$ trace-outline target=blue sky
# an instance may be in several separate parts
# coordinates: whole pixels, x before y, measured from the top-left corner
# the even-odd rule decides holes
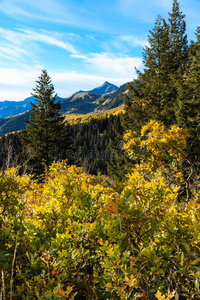
[[[108,81],[119,86],[136,77],[135,67],[142,69],[142,49],[147,43],[147,37],[149,30],[153,28],[155,20],[159,14],[167,19],[172,7],[172,0],[43,0],[0,0],[0,100],[22,100],[29,96],[42,69],[46,69],[52,79],[56,93],[61,97],[66,97],[79,90],[88,90],[96,87]],[[180,0],[180,7],[186,17],[188,39],[195,39],[194,32],[199,24],[200,10],[200,0]]]

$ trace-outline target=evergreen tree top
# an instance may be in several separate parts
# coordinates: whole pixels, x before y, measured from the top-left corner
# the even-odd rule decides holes
[[[55,158],[52,154],[52,150],[56,149],[61,152],[65,148],[66,142],[68,138],[66,134],[66,128],[64,120],[64,116],[61,115],[59,111],[61,107],[60,101],[56,101],[57,96],[54,91],[54,87],[52,83],[51,84],[51,79],[46,70],[42,70],[41,74],[36,82],[36,87],[32,90],[34,91],[33,95],[36,103],[31,102],[31,106],[30,121],[26,120],[25,121],[27,125],[26,128],[26,133],[22,141],[27,151],[30,151],[36,154],[33,161],[36,175],[43,172],[45,167],[48,167]]]

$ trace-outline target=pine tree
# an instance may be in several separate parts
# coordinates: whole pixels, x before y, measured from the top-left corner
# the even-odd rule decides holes
[[[62,155],[66,145],[68,147],[68,140],[66,132],[66,127],[64,122],[64,118],[59,112],[61,106],[60,101],[56,100],[57,95],[54,95],[54,87],[51,83],[51,79],[48,74],[46,70],[43,70],[40,76],[38,81],[36,81],[36,88],[34,88],[32,94],[35,99],[35,103],[31,102],[31,107],[30,120],[23,120],[27,123],[26,129],[26,133],[22,136],[22,141],[25,147],[31,158],[30,161],[30,165],[33,169],[33,172],[37,175],[43,173],[44,169],[50,165],[54,159],[58,159],[60,155]]]
[[[151,119],[159,120],[163,122],[168,126],[175,123],[175,106],[177,97],[176,82],[187,66],[188,49],[187,42],[187,36],[185,33],[186,25],[184,19],[184,15],[180,11],[178,1],[174,0],[173,5],[172,13],[170,13],[169,24],[161,17],[159,15],[156,20],[154,28],[149,32],[148,39],[148,43],[149,45],[144,48],[143,56],[144,72],[137,71],[139,79],[134,87],[134,85],[129,86],[130,95],[125,95],[125,108],[126,112],[124,120],[125,128],[132,129],[138,131],[141,127],[143,125]]]
[[[124,95],[125,113],[122,117],[122,123],[125,130],[129,130],[130,129],[139,132],[143,124],[146,123],[149,118],[147,107],[143,95],[143,81],[142,83],[140,78],[139,80],[135,80],[133,83],[129,83],[128,86],[128,90],[129,92]]]
[[[148,112],[149,117],[147,121],[151,119],[155,119],[160,120],[165,123],[171,123],[171,119],[173,119],[173,115],[171,103],[171,96],[169,92],[169,88],[171,84],[170,72],[169,65],[169,58],[167,54],[169,50],[170,45],[169,34],[169,27],[163,18],[159,16],[156,21],[154,29],[150,33],[148,37],[149,46],[145,48],[143,62],[145,66],[143,75],[141,78],[143,94],[147,104],[146,109]]]
[[[177,82],[178,98],[176,108],[176,121],[178,125],[188,130],[189,135],[188,140],[188,146],[187,150],[189,159],[194,163],[198,162],[200,158],[200,95],[200,27],[198,27],[196,33],[197,41],[191,43],[190,47],[188,63],[188,68],[186,72],[182,75],[181,79]]]
[[[169,13],[170,34],[170,55],[169,53],[170,61],[170,68],[171,72],[175,74],[178,70],[182,72],[182,75],[184,72],[187,64],[188,58],[188,44],[186,30],[186,24],[185,19],[184,21],[185,16],[180,10],[180,6],[177,0],[173,1],[172,13]]]
[[[169,62],[168,56],[166,54],[170,47],[169,34],[169,27],[160,15],[156,20],[154,28],[149,32],[148,41],[149,46],[144,47],[143,58],[144,70],[142,74],[138,69],[137,71],[139,80],[137,80],[135,85],[129,86],[129,89],[131,96],[127,95],[125,97],[125,104],[128,117],[125,121],[126,126],[137,131],[146,123],[151,119],[158,119],[166,122],[166,114],[169,115],[166,111],[166,103],[170,99],[167,88],[170,82]],[[131,118],[134,124],[131,128],[127,121]]]

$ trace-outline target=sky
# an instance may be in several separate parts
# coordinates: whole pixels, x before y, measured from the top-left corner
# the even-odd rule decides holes
[[[167,20],[168,14],[172,9],[172,0],[40,0],[0,0],[0,101],[7,100],[19,101],[31,96],[32,89],[34,88],[42,70],[46,69],[51,78],[56,93],[61,97],[65,98],[80,90],[89,90],[101,85],[106,81],[119,86],[137,77],[135,68],[142,70],[142,52],[147,42],[148,33],[154,26],[156,18],[159,14]],[[180,0],[180,9],[186,16],[188,41],[195,40],[195,33],[197,26],[200,26],[200,0]]]

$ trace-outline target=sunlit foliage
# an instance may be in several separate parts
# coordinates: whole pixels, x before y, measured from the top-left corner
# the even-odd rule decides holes
[[[64,162],[53,163],[46,174],[42,183],[38,183],[28,176],[17,176],[17,170],[11,169],[0,177],[0,194],[1,224],[0,228],[1,250],[0,255],[1,277],[1,295],[2,299],[155,299],[199,299],[200,295],[199,286],[200,243],[199,226],[200,211],[199,196],[194,194],[192,200],[188,202],[177,202],[177,196],[181,177],[173,167],[174,161],[180,162],[184,155],[185,140],[187,135],[185,131],[175,127],[168,129],[161,123],[153,121],[142,128],[140,136],[130,132],[126,134],[124,147],[131,155],[135,155],[135,146],[140,154],[140,160],[128,176],[121,192],[117,192],[114,187],[109,187],[103,178],[85,174],[81,169],[74,166],[69,166]],[[159,161],[155,160],[158,155]]]

